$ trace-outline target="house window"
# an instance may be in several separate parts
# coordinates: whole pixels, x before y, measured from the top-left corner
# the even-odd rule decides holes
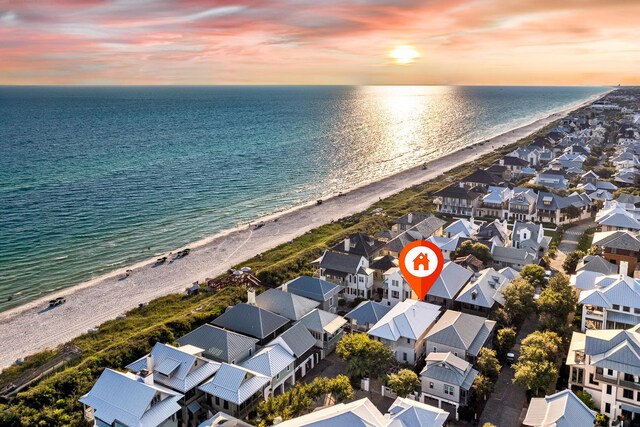
[[[636,400],[640,402],[640,391],[637,393]]]
[[[612,393],[612,386],[608,384],[606,387],[606,394],[611,395]]]
[[[610,413],[611,411],[611,407],[610,403],[606,403],[605,405],[605,409],[604,412],[606,413]]]
[[[607,369],[607,374],[608,376],[612,376],[614,375],[614,371],[611,369]]]
[[[623,389],[623,397],[627,399],[633,399],[633,390]]]
[[[437,349],[434,345],[433,350],[433,352],[437,352]]]
[[[215,404],[216,406],[220,406],[220,400],[218,396],[216,396],[215,399]]]
[[[228,409],[229,407],[228,401],[224,400],[223,401],[223,407],[224,409]]]
[[[405,352],[403,352],[403,361],[407,361],[407,353]]]
[[[623,306],[623,311],[628,313],[629,311],[630,313],[630,307],[627,306]]]
[[[399,292],[397,291],[393,291],[391,292],[392,298],[397,299],[399,298]]]
[[[594,379],[594,375],[595,374],[591,373],[589,375],[589,383],[595,385],[599,385],[599,382],[595,381]]]
[[[572,371],[571,381],[575,383],[577,383],[582,384],[583,380],[583,369],[579,368],[573,368]]]
[[[360,275],[358,279],[360,283],[363,283],[364,282],[364,278],[361,276]]]
[[[620,310],[620,305],[616,304],[613,304],[612,307],[615,310]]]
[[[411,339],[409,338],[407,338],[407,344],[410,344],[411,343]]]
[[[433,382],[429,382],[429,388],[432,389],[434,388],[434,384]],[[640,391],[638,394],[639,398],[640,401]]]
[[[449,395],[453,396],[454,392],[454,387],[449,385],[444,385],[444,393]]]
[[[399,281],[395,280],[392,280],[392,286],[397,287],[399,286]]]

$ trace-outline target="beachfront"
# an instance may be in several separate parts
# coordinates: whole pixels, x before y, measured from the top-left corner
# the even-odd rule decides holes
[[[406,188],[434,178],[456,165],[478,158],[491,152],[495,148],[511,144],[563,116],[577,105],[494,138],[482,145],[476,145],[472,150],[464,149],[430,162],[427,169],[414,168],[353,190],[344,197],[328,199],[320,206],[305,206],[277,215],[278,221],[273,221],[276,215],[264,218],[265,226],[255,231],[247,227],[225,233],[194,246],[189,256],[169,264],[153,267],[153,260],[130,267],[132,274],[124,280],[119,280],[126,269],[119,270],[105,277],[88,282],[4,313],[0,314],[0,338],[6,343],[0,361],[0,368],[8,366],[17,359],[41,350],[54,347],[69,340],[139,304],[169,293],[181,292],[194,281],[216,276],[224,272],[230,267],[282,243],[286,242],[320,225],[364,210],[380,198],[385,198]],[[45,309],[47,300],[63,294],[67,299],[67,303],[54,309]]]

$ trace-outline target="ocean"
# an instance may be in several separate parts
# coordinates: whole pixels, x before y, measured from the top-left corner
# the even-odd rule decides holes
[[[185,245],[235,225],[376,180],[533,121],[607,90],[603,87],[492,87],[404,86],[382,87],[272,86],[266,87],[0,87],[0,311]]]

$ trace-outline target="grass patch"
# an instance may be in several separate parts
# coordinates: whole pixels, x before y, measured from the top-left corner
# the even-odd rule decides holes
[[[577,250],[580,250],[586,253],[589,251],[592,245],[593,237],[596,231],[596,227],[590,227],[582,234],[578,242]]]

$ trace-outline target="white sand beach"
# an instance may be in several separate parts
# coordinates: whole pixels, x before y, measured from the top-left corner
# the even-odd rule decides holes
[[[140,304],[170,293],[182,292],[195,281],[217,276],[233,266],[271,248],[288,241],[322,224],[365,210],[380,198],[385,198],[406,188],[429,180],[460,164],[483,156],[499,147],[511,144],[534,132],[578,107],[595,101],[591,99],[527,125],[507,132],[471,149],[463,149],[430,162],[427,169],[413,168],[375,182],[368,183],[347,193],[345,197],[326,198],[320,206],[308,205],[263,218],[265,226],[255,231],[247,226],[221,233],[189,246],[192,250],[187,257],[153,268],[154,259],[121,269],[104,276],[61,291],[0,314],[0,340],[3,344],[0,354],[0,370],[18,359],[47,348],[53,348]],[[46,311],[47,301],[59,296],[66,296],[66,304]],[[128,268],[134,271],[125,280],[118,280]]]

